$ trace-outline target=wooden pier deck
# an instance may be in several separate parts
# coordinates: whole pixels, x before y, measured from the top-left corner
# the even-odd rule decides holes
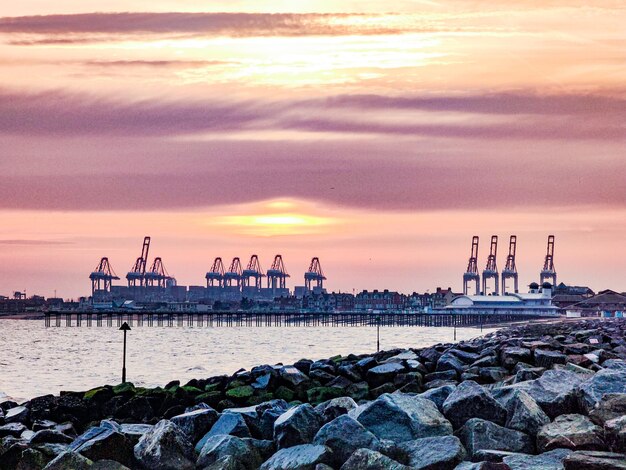
[[[130,312],[100,312],[86,313],[46,312],[44,317],[45,327],[119,327],[126,321],[130,326],[167,327],[331,327],[361,327],[366,326],[377,327],[478,327],[508,323],[536,320],[542,318],[521,314],[443,314],[405,313],[371,313],[353,312],[331,313],[255,312],[221,312],[189,313],[167,312]]]

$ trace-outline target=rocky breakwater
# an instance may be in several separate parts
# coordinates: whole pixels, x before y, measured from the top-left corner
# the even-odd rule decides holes
[[[292,365],[261,366],[232,375],[193,380],[184,385],[174,381],[161,388],[146,389],[127,384],[39,397],[22,404],[0,402],[0,469],[191,469],[262,470],[453,469],[543,469],[626,469],[626,321],[587,320],[511,328],[471,341],[454,344],[440,344],[426,349],[386,351],[371,355],[338,357],[318,361],[302,360]]]

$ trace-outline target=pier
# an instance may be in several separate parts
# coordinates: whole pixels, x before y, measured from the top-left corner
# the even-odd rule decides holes
[[[341,327],[474,327],[535,320],[543,318],[526,314],[503,313],[491,314],[459,314],[369,313],[353,312],[331,313],[259,312],[205,312],[201,313],[159,312],[130,312],[45,312],[44,317],[45,327],[120,327],[125,321],[131,326],[168,327]]]

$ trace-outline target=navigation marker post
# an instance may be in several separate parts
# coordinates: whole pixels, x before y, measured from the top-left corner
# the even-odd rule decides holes
[[[123,331],[124,335],[123,344],[123,357],[122,378],[122,383],[126,383],[126,347],[127,331],[130,331],[131,329],[127,322],[124,322],[120,328],[119,329],[119,330]]]

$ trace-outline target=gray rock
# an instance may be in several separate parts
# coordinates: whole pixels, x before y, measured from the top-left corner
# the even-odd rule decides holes
[[[181,414],[169,419],[180,428],[189,438],[191,442],[196,442],[211,429],[218,419],[218,412],[211,408],[203,408]]]
[[[318,464],[326,464],[332,462],[332,451],[327,446],[308,444],[305,444],[297,446],[281,449],[268,460],[259,468],[262,470],[314,470]]]
[[[14,422],[0,426],[0,439],[9,436],[18,437],[27,429],[25,425],[21,423]]]
[[[424,392],[419,395],[422,398],[430,400],[436,405],[440,412],[443,412],[443,404],[448,397],[455,389],[457,385],[443,385],[445,386],[433,388]]]
[[[500,354],[501,360],[502,365],[508,369],[512,369],[518,362],[522,362],[529,363],[531,359],[531,353],[530,349],[517,347],[507,347],[502,350]]]
[[[462,427],[466,421],[472,418],[479,418],[494,422],[501,425],[505,424],[507,416],[507,412],[503,406],[486,390],[474,381],[465,381],[458,386],[448,397],[443,405],[443,412],[447,419],[451,422],[455,429]]]
[[[313,443],[315,444],[328,446],[333,452],[333,463],[338,466],[344,463],[350,456],[355,451],[360,448],[365,448],[378,449],[380,445],[379,439],[361,424],[349,415],[342,415],[321,428],[313,439]]]
[[[509,466],[503,463],[496,463],[483,461],[474,463],[472,462],[463,462],[456,467],[455,470],[510,470]]]
[[[90,470],[130,470],[129,468],[122,464],[118,462],[110,460],[102,460],[95,462]]]
[[[91,428],[74,440],[69,446],[69,450],[80,454],[94,461],[104,459],[115,460],[127,466],[132,466],[134,463],[132,442],[115,430],[105,427],[98,426]]]
[[[198,468],[203,468],[213,464],[220,459],[226,456],[230,456],[240,464],[244,469],[256,469],[261,465],[262,459],[256,448],[239,437],[227,435],[217,435],[209,438],[201,450],[196,464]]]
[[[49,429],[45,429],[36,432],[30,439],[29,442],[32,445],[40,443],[52,443],[69,444],[74,440],[72,438],[66,435],[55,430]]]
[[[625,415],[606,421],[604,425],[604,435],[611,450],[618,452],[626,452],[626,413]]]
[[[74,452],[64,452],[55,458],[44,467],[44,470],[86,470],[93,469],[93,462],[79,454]]]
[[[563,461],[572,451],[568,449],[557,449],[538,455],[531,455],[519,454],[503,458],[503,462],[509,466],[511,470],[563,470]]]
[[[507,417],[505,427],[513,429],[533,435],[536,435],[540,428],[544,425],[550,422],[549,418],[529,394],[521,390],[515,390],[506,405]]]
[[[599,425],[604,425],[605,422],[618,418],[626,414],[626,393],[620,393],[616,394],[604,394],[601,400],[595,405],[594,409],[590,411],[589,416],[593,422]]]
[[[537,435],[537,447],[540,452],[545,452],[557,448],[566,448],[576,450],[604,450],[606,447],[602,439],[602,429],[592,423],[590,419],[585,416],[576,414],[558,416],[554,421],[543,426]]]
[[[246,470],[244,466],[237,460],[233,456],[228,455],[221,457],[211,464],[205,467],[201,470]]]
[[[626,459],[624,455],[615,453],[591,451],[578,451],[570,454],[565,458],[563,462],[565,470],[626,470]]]
[[[299,370],[292,366],[284,366],[279,369],[279,374],[282,380],[291,385],[295,387],[301,384],[309,381],[309,378]]]
[[[195,448],[197,452],[199,452],[207,440],[212,437],[218,435],[231,435],[242,438],[247,437],[251,437],[251,434],[243,416],[237,413],[224,412],[210,429],[196,444]]]
[[[626,393],[626,370],[622,369],[609,369],[608,368],[599,371],[590,378],[580,384],[581,400],[581,406],[589,413],[601,400],[603,395],[611,393]]]
[[[454,436],[442,436],[419,439],[412,441],[406,442],[400,445],[401,450],[409,457],[407,463],[413,470],[453,470],[466,456],[466,452],[459,439]]]
[[[41,470],[53,459],[48,457],[38,450],[32,448],[28,448],[23,450],[21,454],[19,463],[17,463],[16,470]],[[6,464],[4,462],[0,464],[0,468],[6,468]],[[3,459],[0,456],[0,463]]]
[[[438,359],[436,367],[437,372],[443,371],[452,370],[459,374],[463,373],[467,366],[458,358],[453,354],[449,352],[446,352]]]
[[[360,406],[348,413],[380,439],[386,439],[396,442],[403,442],[421,438],[448,435],[452,433],[452,426],[439,411],[432,401],[417,396],[413,396],[400,393],[385,394],[373,401]]]
[[[548,369],[557,364],[565,364],[567,361],[567,357],[565,354],[555,351],[545,350],[541,349],[537,349],[534,353],[535,364],[540,367],[543,367]]]
[[[339,397],[327,401],[320,404],[315,407],[315,411],[321,416],[324,423],[329,422],[341,415],[347,414],[350,410],[354,409],[359,405],[350,397]]]
[[[322,418],[314,409],[311,405],[307,403],[295,407],[282,414],[274,423],[274,439],[279,449],[307,443],[311,442],[322,425]]]
[[[376,451],[368,449],[357,449],[341,467],[341,470],[411,470],[411,468],[393,460]]]
[[[134,455],[141,465],[147,468],[158,468],[164,470],[191,470],[195,468],[194,462],[195,458],[193,447],[186,434],[176,425],[170,421],[166,420],[161,420],[149,431],[142,436],[134,448]]]
[[[25,424],[29,422],[30,412],[28,408],[24,406],[19,406],[9,409],[5,414],[4,419],[6,423],[23,423]]]
[[[458,435],[471,458],[475,458],[479,450],[501,450],[510,452],[533,453],[534,449],[533,441],[528,435],[518,431],[505,428],[489,421],[476,418],[472,418],[458,431]]]
[[[398,363],[388,363],[376,366],[368,370],[366,374],[367,382],[373,387],[377,387],[387,382],[393,381],[395,375],[404,371],[405,369],[403,365]]]
[[[547,370],[539,379],[521,384],[525,386],[523,389],[531,396],[551,419],[559,415],[575,412],[578,408],[577,391],[580,384],[585,380],[585,376],[568,371],[562,370]]]

